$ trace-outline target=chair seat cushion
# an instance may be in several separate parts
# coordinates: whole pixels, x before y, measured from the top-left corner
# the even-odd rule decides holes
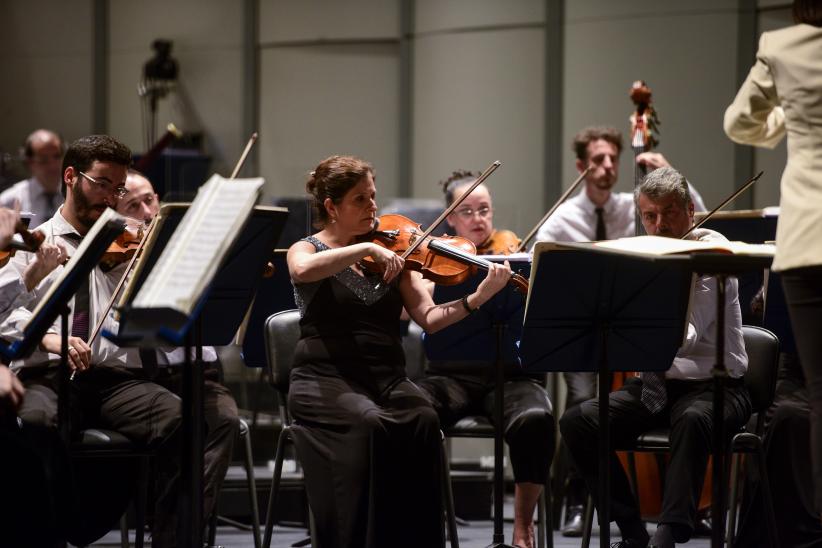
[[[486,417],[475,415],[462,418],[450,427],[444,429],[446,436],[453,437],[494,437],[494,427]]]
[[[650,430],[639,436],[636,442],[636,450],[656,451],[657,450],[670,450],[670,430],[667,428],[659,428]]]

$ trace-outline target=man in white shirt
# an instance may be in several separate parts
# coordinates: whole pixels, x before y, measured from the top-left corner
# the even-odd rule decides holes
[[[61,193],[63,146],[62,138],[52,130],[40,129],[30,134],[25,142],[24,149],[25,161],[32,177],[18,182],[0,194],[0,206],[14,208],[18,202],[20,211],[33,213],[29,228],[34,228],[52,217],[64,200]]]
[[[620,389],[610,394],[609,415],[612,446],[631,443],[642,433],[657,427],[671,427],[672,454],[666,475],[659,525],[651,543],[624,472],[612,450],[611,455],[611,516],[621,529],[623,540],[616,545],[624,548],[673,547],[675,542],[687,542],[692,534],[707,461],[711,448],[713,383],[711,376],[716,344],[716,279],[705,275],[697,279],[693,292],[686,340],[663,377],[644,375],[641,379],[631,379]],[[682,237],[692,225],[694,208],[684,176],[672,168],[662,168],[648,174],[636,191],[636,202],[647,234],[676,238]],[[737,280],[727,281],[725,316],[726,365],[729,373],[724,413],[726,432],[735,433],[750,418],[751,406],[742,378],[748,366],[742,333]],[[596,496],[598,464],[596,451],[591,450],[598,442],[598,400],[592,399],[567,410],[560,422],[561,432],[592,493]],[[700,228],[688,236],[693,239],[727,241],[721,234]]]
[[[236,403],[231,393],[221,382],[221,371],[215,347],[207,346],[202,349],[204,368],[204,384],[203,403],[207,432],[205,439],[204,470],[204,492],[203,499],[204,515],[207,519],[214,510],[217,498],[231,459],[233,447],[239,428],[239,416]],[[116,210],[122,215],[150,223],[160,209],[159,199],[150,181],[138,171],[129,169],[125,185],[125,193],[117,201]],[[168,351],[157,351],[157,370],[150,376],[151,380],[179,395],[182,389],[182,365],[185,355],[183,347]]]
[[[113,290],[127,266],[123,263],[109,271],[97,266],[70,303],[69,367],[78,373],[72,383],[72,430],[96,426],[119,431],[138,444],[158,448],[158,485],[153,536],[153,546],[175,546],[179,463],[180,398],[165,388],[146,379],[138,350],[119,347],[100,336],[89,345],[89,332],[101,317]],[[112,207],[123,193],[131,153],[127,147],[107,135],[94,135],[79,139],[70,145],[63,161],[63,180],[67,189],[66,202],[52,218],[39,227],[49,243],[60,244],[71,254],[75,252],[83,237],[107,207]],[[25,422],[52,427],[56,425],[58,364],[61,347],[59,319],[43,338],[38,349],[28,359],[12,362],[11,367],[26,387],[26,394],[17,415]],[[64,268],[59,266],[33,288],[27,305],[13,309],[0,328],[0,336],[10,340],[21,336],[33,310]],[[4,287],[9,277],[20,276],[34,257],[32,253],[18,252],[0,272],[0,287]],[[116,322],[109,314],[103,325],[116,332]]]
[[[561,205],[539,229],[536,240],[575,242],[613,239],[635,236],[635,211],[633,194],[612,192],[618,180],[619,160],[623,146],[621,133],[614,127],[586,127],[575,136],[572,148],[576,156],[576,167],[579,173],[590,167],[581,191]],[[581,536],[583,520],[582,514],[585,497],[584,484],[572,466],[567,479],[565,523],[562,528],[563,536]],[[596,374],[588,372],[567,372],[563,374],[567,387],[566,410],[596,395]],[[670,165],[661,153],[647,152],[637,156],[636,163],[650,170]],[[689,188],[696,211],[705,211],[701,198],[694,188]],[[567,461],[567,453],[561,445],[560,458]]]

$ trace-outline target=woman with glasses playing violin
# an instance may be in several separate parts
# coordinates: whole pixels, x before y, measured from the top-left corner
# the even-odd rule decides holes
[[[534,544],[533,516],[539,497],[548,478],[548,471],[554,452],[554,422],[551,403],[543,387],[544,375],[527,375],[513,368],[507,368],[504,392],[504,430],[509,449],[515,480],[514,523],[513,544],[525,548],[533,548]],[[494,386],[489,364],[456,364],[445,362],[437,362],[429,365],[427,376],[416,382],[428,395],[443,425],[448,426],[469,415],[481,415],[493,420]],[[489,189],[484,185],[478,185],[446,220],[458,235],[471,240],[477,247],[478,254],[509,254],[515,251],[521,240],[511,231],[493,229],[493,205]],[[461,196],[476,179],[476,175],[468,171],[456,171],[442,184],[448,206]]]
[[[498,230],[493,228],[493,206],[489,190],[483,183],[477,187],[447,219],[447,222],[457,235],[471,240],[476,246],[478,255],[498,254],[507,255],[515,252],[521,240],[511,230]],[[479,175],[466,170],[457,170],[447,180],[441,183],[446,199],[446,208],[463,194]]]

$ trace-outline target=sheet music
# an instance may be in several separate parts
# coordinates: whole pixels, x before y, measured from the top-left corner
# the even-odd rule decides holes
[[[686,240],[656,236],[639,236],[599,242],[592,245],[599,248],[632,253],[638,253],[654,255],[663,255],[704,251],[721,252],[743,255],[757,255],[772,256],[775,252],[775,246],[771,244],[753,244],[737,241],[727,242]]]
[[[92,227],[82,239],[78,247],[71,258],[55,281],[50,285],[48,290],[43,298],[39,302],[32,314],[32,319],[38,316],[41,310],[51,299],[53,295],[71,273],[77,264],[82,261],[83,256],[92,243],[109,223],[120,223],[125,230],[126,222],[126,218],[120,215],[111,208],[107,208],[100,216]]]
[[[215,174],[200,188],[196,197],[181,221],[134,300],[134,308],[170,308],[189,314],[205,287],[210,283],[225,255],[257,200],[264,180],[260,178],[229,180]]]

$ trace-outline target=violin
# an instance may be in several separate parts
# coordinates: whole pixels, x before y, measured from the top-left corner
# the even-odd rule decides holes
[[[478,247],[476,253],[479,255],[508,255],[517,252],[521,241],[515,233],[509,230],[494,230],[489,238]]]
[[[104,271],[110,270],[122,263],[130,261],[138,250],[145,235],[145,224],[141,221],[135,219],[127,218],[124,232],[117,237],[110,245],[104,253],[100,261],[100,264]]]
[[[475,246],[470,240],[457,236],[434,237],[426,235],[419,224],[399,214],[389,214],[379,217],[373,231],[363,236],[359,241],[370,241],[402,256],[405,261],[405,268],[419,272],[427,279],[441,285],[456,285],[464,281],[479,269],[488,270],[492,263],[477,256]],[[528,292],[529,281],[513,272],[509,283],[524,295]],[[364,268],[374,272],[379,272],[380,268],[372,258],[366,257],[360,261]]]
[[[29,231],[25,223],[20,219],[18,219],[15,226],[15,233],[20,235],[22,242],[14,239],[10,241],[6,249],[0,251],[0,268],[6,265],[17,249],[18,250],[32,252],[36,252],[45,239],[45,235],[39,231]]]

